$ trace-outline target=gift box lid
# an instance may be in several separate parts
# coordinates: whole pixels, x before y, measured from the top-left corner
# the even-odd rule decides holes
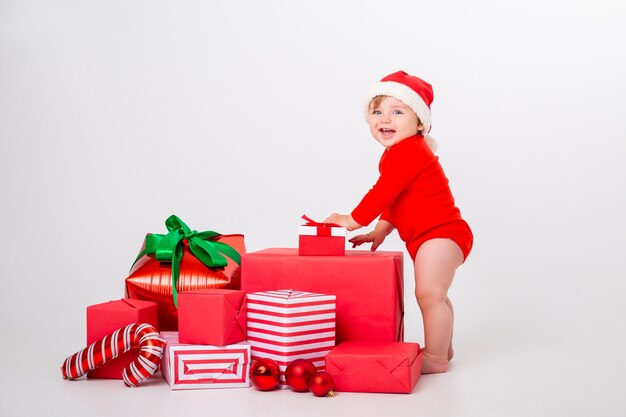
[[[299,226],[299,235],[308,236],[319,236],[342,237],[346,237],[347,233],[347,229],[340,227],[329,227],[309,226],[304,226]]]
[[[110,310],[125,310],[129,309],[156,308],[157,304],[154,302],[127,298],[123,298],[119,300],[114,300],[98,304],[93,305],[86,307],[90,310],[99,310],[103,309]]]
[[[392,370],[401,366],[410,366],[421,351],[420,345],[416,343],[404,342],[343,342],[333,349],[329,355],[336,357],[339,356],[348,356],[358,360],[374,360],[387,369]]]
[[[299,227],[299,234],[309,236],[322,236],[345,237],[347,233],[347,229],[337,225],[339,224],[318,222],[313,220],[304,214],[301,218],[307,222]]]
[[[250,345],[248,341],[242,341],[235,343],[221,346],[215,345],[204,345],[179,343],[179,331],[162,331],[158,334],[166,341],[166,350],[169,351],[184,352],[192,354],[209,354],[213,352],[237,351],[243,354],[241,364],[250,363]]]
[[[207,350],[212,350],[235,349],[241,348],[245,349],[249,348],[250,344],[246,341],[242,341],[228,345],[223,346],[211,345],[202,345],[188,344],[180,343],[179,338],[179,331],[162,331],[158,333],[166,342],[168,347],[174,347],[178,349],[180,348],[192,351],[200,349]]]
[[[265,302],[266,305],[273,305],[294,306],[298,305],[327,304],[336,300],[336,296],[332,295],[320,294],[289,289],[284,290],[268,291],[250,293],[246,294],[249,301],[260,302]]]
[[[229,307],[236,311],[240,310],[245,303],[245,292],[239,290],[227,289],[197,289],[193,290],[187,290],[179,293],[179,297],[195,296],[204,297],[218,297],[223,298],[227,302]]]

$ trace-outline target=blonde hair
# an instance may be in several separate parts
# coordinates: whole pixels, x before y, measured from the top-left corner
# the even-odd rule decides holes
[[[368,111],[370,112],[381,104],[384,99],[391,97],[392,96],[380,95],[379,96],[375,96],[370,102],[368,106]],[[426,131],[425,133],[424,130],[425,128],[418,115],[418,129],[417,133],[421,135],[425,135]]]

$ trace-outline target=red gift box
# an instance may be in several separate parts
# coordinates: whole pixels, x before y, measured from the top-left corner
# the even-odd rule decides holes
[[[345,253],[345,241],[347,230],[335,224],[315,222],[306,216],[301,217],[308,222],[299,227],[299,244],[298,251],[299,255],[328,256],[343,256]]]
[[[299,256],[297,249],[266,249],[242,256],[241,289],[248,293],[286,288],[298,291],[336,295],[336,340],[338,344],[344,341],[379,341],[390,342],[403,340],[403,252],[393,252],[347,251],[345,256]]]
[[[154,244],[155,237],[164,240],[175,241],[177,245],[181,245],[182,258],[179,263],[179,274],[177,278],[176,287],[177,292],[189,291],[199,289],[219,289],[223,288],[240,289],[240,265],[225,251],[223,259],[225,266],[219,267],[210,267],[192,253],[189,242],[203,240],[198,244],[208,244],[213,246],[213,254],[219,258],[224,244],[228,246],[240,255],[245,253],[244,236],[239,234],[223,235],[213,232],[197,232],[189,229],[187,225],[174,215],[165,221],[169,231],[169,235],[148,234],[145,239],[138,258],[135,262],[126,280],[126,293],[127,297],[157,302],[159,311],[159,322],[161,330],[178,330],[178,316],[173,288],[172,261],[158,259],[159,254],[164,252],[161,246]],[[152,246],[157,246],[153,254],[147,247],[149,241]],[[199,245],[194,242],[194,248]],[[174,248],[168,248],[174,253]],[[175,238],[170,240],[171,234]]]
[[[247,297],[248,310],[247,314],[248,322],[248,340],[251,346],[252,359],[268,358],[275,360],[279,365],[281,372],[279,384],[280,388],[287,388],[284,372],[287,366],[295,359],[307,359],[313,363],[319,371],[324,369],[324,356],[335,347],[335,339],[336,297],[332,295],[317,294],[287,290],[280,290],[253,293],[249,293]]]
[[[422,354],[419,344],[415,343],[396,342],[386,343],[354,342],[346,342],[333,349],[326,357],[326,371],[332,376],[335,391],[361,392],[400,393],[410,393],[421,375]]]
[[[227,345],[246,340],[246,312],[245,293],[237,290],[215,289],[207,289],[180,293],[178,297],[178,315],[179,337],[180,343],[189,344]]]
[[[245,388],[250,386],[249,374],[250,362],[250,346],[247,342],[243,342],[222,346],[181,344],[178,339],[178,332],[166,331],[159,334],[166,341],[166,345],[163,358],[161,362],[161,372],[172,390],[189,389],[228,388]]]
[[[157,306],[154,302],[130,299],[122,299],[107,302],[87,307],[87,346],[97,341],[119,329],[129,324],[136,323],[148,323],[158,329],[158,323]],[[102,365],[87,374],[89,378],[122,379],[122,374],[124,367],[136,359],[139,353],[139,348],[134,348],[129,351]]]

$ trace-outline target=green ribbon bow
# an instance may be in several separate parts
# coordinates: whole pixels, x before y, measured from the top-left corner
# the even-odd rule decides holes
[[[187,224],[175,215],[172,215],[164,222],[169,232],[167,235],[159,234],[146,234],[145,248],[138,256],[133,265],[144,255],[155,254],[156,259],[161,262],[172,262],[172,287],[174,303],[177,308],[177,286],[180,270],[180,264],[183,254],[183,240],[187,239],[189,248],[193,255],[208,267],[213,268],[224,267],[229,263],[224,254],[237,263],[241,263],[241,256],[232,246],[214,240],[222,235],[213,231],[198,232],[189,228]]]

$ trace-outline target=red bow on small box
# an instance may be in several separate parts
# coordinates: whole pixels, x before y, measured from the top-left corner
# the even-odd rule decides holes
[[[331,227],[341,227],[340,225],[333,223],[323,223],[317,222],[311,219],[307,215],[302,215],[301,218],[307,222],[302,226],[309,226],[317,228],[317,236],[331,236]]]

